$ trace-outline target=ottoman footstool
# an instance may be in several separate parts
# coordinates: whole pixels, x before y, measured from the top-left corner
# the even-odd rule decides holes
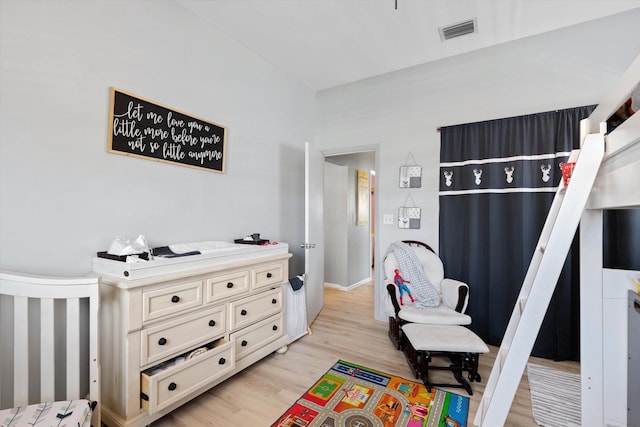
[[[482,381],[478,371],[479,353],[488,353],[489,349],[483,341],[470,330],[462,326],[437,325],[411,323],[401,326],[406,340],[404,347],[404,354],[415,377],[422,380],[430,393],[432,386],[439,386],[463,388],[471,395],[473,394],[470,383],[463,376],[463,372],[467,372],[469,381]],[[458,383],[432,383],[429,379],[430,370],[450,370]],[[451,362],[448,366],[431,365],[434,357],[445,357]]]

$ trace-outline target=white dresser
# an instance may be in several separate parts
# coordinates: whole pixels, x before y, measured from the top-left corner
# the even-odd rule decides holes
[[[282,287],[288,277],[288,245],[280,243],[266,246],[240,245],[218,253],[154,260],[138,264],[130,264],[98,258],[94,259],[93,270],[101,276],[100,343],[102,386],[102,422],[109,426],[145,426],[243,369],[286,345],[287,337],[284,333],[283,292]]]

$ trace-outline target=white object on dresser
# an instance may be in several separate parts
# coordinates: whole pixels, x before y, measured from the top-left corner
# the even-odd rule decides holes
[[[136,427],[147,425],[266,356],[286,346],[288,339],[284,331],[283,284],[287,282],[289,253],[287,244],[280,243],[266,246],[238,245],[232,250],[131,264],[96,258],[93,265],[94,271],[102,275],[100,286],[102,327],[100,337],[103,379],[102,421],[109,426]]]

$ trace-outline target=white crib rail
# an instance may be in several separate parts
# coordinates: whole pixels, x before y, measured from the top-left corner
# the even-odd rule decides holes
[[[89,399],[98,403],[100,396],[98,349],[98,317],[99,295],[97,278],[53,278],[0,271],[0,295],[13,297],[13,325],[0,325],[1,342],[11,342],[10,335],[13,334],[13,397],[11,407],[23,406],[32,403],[85,398],[82,394],[81,371],[83,364],[80,358],[82,346],[88,339],[89,357]],[[64,300],[65,330],[64,396],[56,395],[56,379],[60,382],[60,375],[56,375],[56,370],[63,369],[60,362],[56,363],[56,335],[61,327],[56,325],[56,300]],[[39,360],[40,381],[34,380],[30,367],[30,360]],[[30,349],[31,334],[37,334],[39,328],[39,355]],[[81,300],[87,299],[89,306],[89,320],[81,318]],[[35,393],[29,389],[33,383],[39,383],[39,393]],[[35,317],[33,312],[38,305],[30,304],[30,300],[39,300],[39,309]],[[39,316],[39,324],[29,324]],[[4,320],[8,319],[5,312]]]

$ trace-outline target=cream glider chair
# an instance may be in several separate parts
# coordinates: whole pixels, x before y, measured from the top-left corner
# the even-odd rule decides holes
[[[406,323],[416,323],[440,325],[470,325],[471,317],[465,314],[469,297],[469,286],[465,283],[444,277],[444,268],[441,260],[429,246],[421,242],[408,240],[401,242],[395,242],[401,246],[413,250],[428,280],[436,289],[440,296],[440,304],[436,307],[416,307],[417,302],[411,302],[407,295],[403,298],[404,305],[399,305],[400,293],[398,288],[394,283],[395,270],[399,268],[399,262],[394,251],[389,251],[383,261],[383,265],[387,290],[385,310],[389,316],[389,337],[398,350],[402,348],[402,326]],[[411,288],[411,284],[407,285]]]

